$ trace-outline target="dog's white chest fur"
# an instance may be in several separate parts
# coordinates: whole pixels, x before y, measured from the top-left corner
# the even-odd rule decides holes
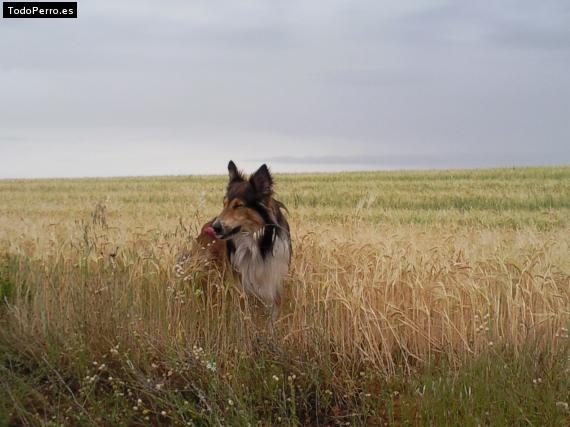
[[[231,258],[232,265],[239,274],[245,291],[258,297],[266,304],[270,305],[279,304],[283,279],[288,273],[291,250],[289,242],[276,235],[273,245],[272,250],[263,257],[260,252],[257,238],[251,235],[241,235],[234,239],[235,247],[235,251]]]

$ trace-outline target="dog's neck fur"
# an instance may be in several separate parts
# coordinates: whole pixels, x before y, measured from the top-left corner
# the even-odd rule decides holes
[[[233,267],[239,274],[245,291],[253,294],[266,303],[271,302],[275,305],[279,305],[283,278],[287,276],[291,254],[290,239],[274,225],[270,224],[253,233],[240,233],[231,240],[234,249],[230,254],[230,260]],[[268,238],[270,244],[267,248]]]

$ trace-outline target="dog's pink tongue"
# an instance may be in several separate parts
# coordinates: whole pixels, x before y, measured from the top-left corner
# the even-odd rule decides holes
[[[205,234],[211,237],[216,238],[216,235],[213,228],[210,226],[208,226],[204,231]]]

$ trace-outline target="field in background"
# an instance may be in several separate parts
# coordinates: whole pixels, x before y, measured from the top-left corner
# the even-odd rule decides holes
[[[197,177],[0,181],[0,423],[71,425],[101,424],[292,425],[298,424],[361,425],[399,424],[536,425],[568,425],[570,394],[569,354],[570,298],[570,167],[478,170],[276,175],[278,198],[289,207],[294,253],[283,310],[274,339],[255,327],[256,311],[238,289],[205,266],[188,267],[181,278],[174,273],[175,260],[202,223],[219,213],[226,177]]]

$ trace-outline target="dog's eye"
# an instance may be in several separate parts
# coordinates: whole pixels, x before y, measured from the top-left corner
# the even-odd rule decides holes
[[[235,205],[234,203],[234,209],[236,209],[244,207],[244,205],[240,203],[236,203]]]

